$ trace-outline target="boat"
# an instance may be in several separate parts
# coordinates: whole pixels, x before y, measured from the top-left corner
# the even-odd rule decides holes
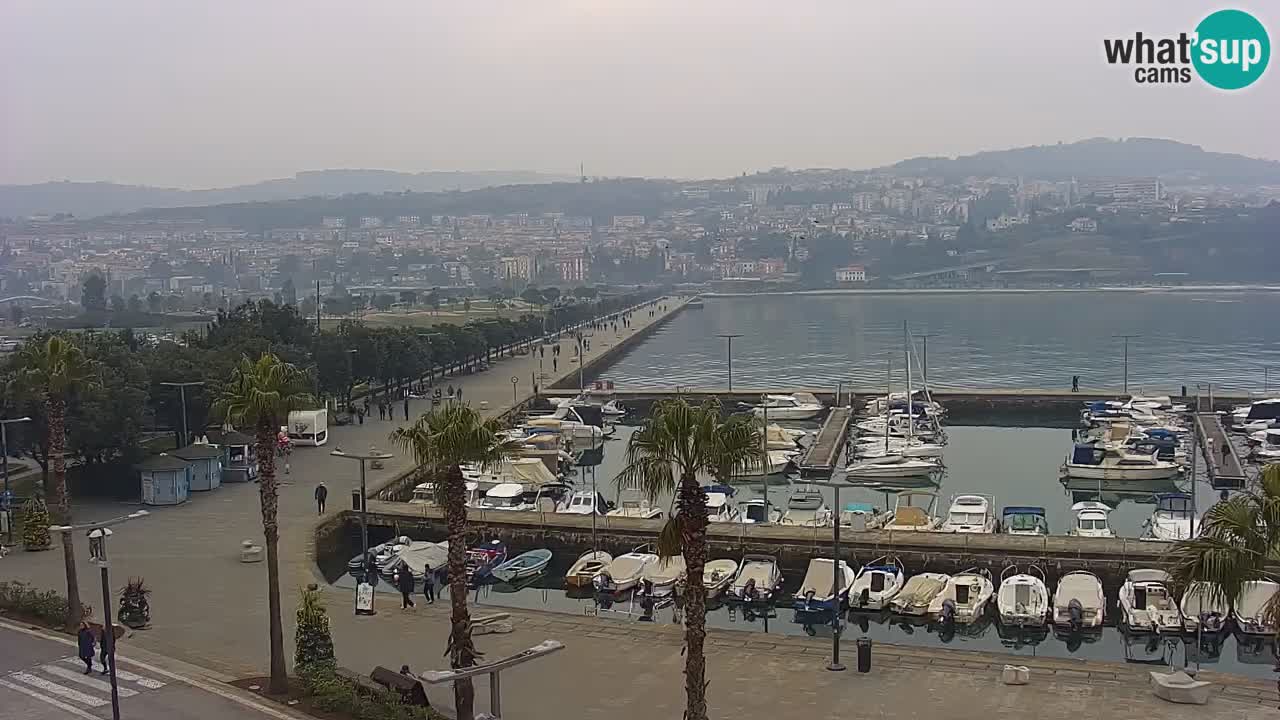
[[[1246,581],[1233,605],[1232,616],[1239,632],[1245,635],[1274,637],[1280,629],[1266,617],[1266,608],[1280,589],[1280,584],[1267,580]]]
[[[775,420],[807,420],[815,418],[827,409],[813,394],[805,392],[798,392],[790,395],[778,395],[770,394],[765,396],[764,402],[752,409],[754,415],[758,417],[764,417]]]
[[[923,477],[941,469],[938,463],[929,459],[905,457],[901,455],[888,455],[867,459],[845,466],[846,476],[853,479],[885,479]]]
[[[594,444],[602,441],[607,434],[605,429],[600,426],[585,421],[577,409],[568,405],[560,405],[552,414],[528,419],[522,427],[527,430],[559,432],[567,440],[578,442],[587,441]]]
[[[806,434],[802,431],[790,430],[776,424],[770,424],[765,431],[766,450],[795,450],[799,447],[801,438]]]
[[[585,389],[573,398],[550,399],[557,409],[566,406],[578,410],[582,408],[598,408],[603,416],[615,420],[626,415],[627,410],[616,399],[614,389],[611,382],[608,387],[598,382],[596,387]]]
[[[1186,492],[1156,494],[1156,508],[1146,523],[1145,539],[1171,541],[1191,539],[1194,519],[1192,511],[1193,497]]]
[[[893,516],[883,525],[881,529],[893,531],[930,531],[936,529],[940,523],[939,519],[933,515],[938,497],[936,493],[920,491],[904,491],[897,495]],[[923,506],[916,503],[922,500]]]
[[[1053,596],[1052,619],[1055,626],[1075,632],[1101,628],[1105,619],[1106,601],[1101,581],[1092,573],[1085,571],[1075,571],[1064,574],[1060,577]]]
[[[935,459],[943,458],[946,447],[942,445],[919,440],[907,441],[900,439],[892,439],[887,446],[879,440],[869,439],[864,443],[860,442],[855,446],[854,453],[857,458],[869,459],[893,456],[900,456],[908,458]]]
[[[619,593],[636,587],[646,569],[651,565],[658,562],[658,557],[647,544],[615,558],[594,577],[592,581],[597,590],[602,592]]]
[[[994,588],[989,575],[985,570],[973,568],[951,576],[942,591],[933,598],[929,605],[928,613],[944,621],[952,621],[958,624],[969,624],[982,617],[984,612],[994,593]]]
[[[491,488],[485,492],[478,505],[478,509],[490,510],[519,511],[531,510],[534,506],[524,500],[525,487],[517,483],[502,483]]]
[[[546,568],[552,558],[551,550],[544,549],[535,549],[523,553],[494,567],[490,573],[491,576],[502,582],[512,582],[539,574]]]
[[[652,597],[662,597],[672,594],[677,583],[682,582],[687,574],[687,567],[683,554],[667,558],[661,558],[645,567],[641,574],[641,584]]]
[[[709,522],[718,523],[734,523],[753,522],[743,518],[737,507],[730,499],[730,494],[723,492],[706,492],[706,502]]]
[[[775,557],[761,554],[746,554],[740,564],[739,569],[728,589],[728,598],[742,602],[771,602],[774,595],[782,583],[783,577]]]
[[[1069,532],[1070,536],[1110,538],[1115,536],[1109,525],[1109,515],[1111,508],[1103,503],[1092,501],[1082,501],[1071,506],[1071,510],[1076,514],[1076,522]]]
[[[1231,424],[1233,430],[1249,433],[1267,429],[1272,423],[1280,420],[1280,398],[1268,398],[1255,401],[1246,406],[1241,406],[1234,408],[1231,414]]]
[[[590,586],[594,577],[609,566],[613,558],[609,553],[602,551],[588,551],[579,557],[571,566],[565,576],[565,585],[573,588]]]
[[[740,508],[743,518],[743,522],[753,523],[780,522],[783,515],[783,510],[775,505],[769,504],[764,497],[756,497],[745,500],[740,503]]]
[[[1179,603],[1183,619],[1183,627],[1188,632],[1215,633],[1223,631],[1227,628],[1227,622],[1230,616],[1230,608],[1224,596],[1216,597],[1209,584],[1204,582],[1191,582]]]
[[[1100,480],[1155,480],[1172,478],[1182,471],[1181,466],[1175,462],[1160,460],[1156,451],[1149,455],[1134,453],[1122,448],[1102,447],[1089,443],[1077,443],[1071,457],[1063,462],[1062,472],[1070,477]]]
[[[501,541],[495,539],[485,544],[467,550],[465,558],[466,574],[467,580],[471,582],[479,582],[485,580],[494,568],[507,560],[507,548]]]
[[[840,514],[840,522],[842,526],[857,531],[873,530],[881,527],[888,519],[887,514],[881,511],[875,506],[869,503],[852,502],[846,503]]]
[[[1045,508],[1037,506],[1007,506],[1002,509],[1001,530],[1003,534],[1042,536],[1050,534]]]
[[[914,616],[922,616],[927,614],[931,603],[943,590],[951,578],[946,574],[925,572],[914,575],[908,579],[896,596],[890,600],[889,606],[893,612],[903,615]]]
[[[832,522],[832,514],[820,492],[808,485],[795,490],[788,499],[786,510],[780,521],[783,524],[807,527],[829,527]]]
[[[653,505],[647,496],[637,492],[631,491],[620,496],[617,507],[607,512],[606,517],[627,517],[645,519],[655,519],[663,517],[663,510]]]
[[[987,534],[996,532],[997,522],[993,510],[993,500],[986,495],[958,495],[953,498],[947,517],[939,529],[942,532]]]
[[[800,452],[796,450],[768,450],[763,460],[755,464],[741,469],[736,473],[736,477],[742,479],[769,477],[784,475],[793,468],[796,459],[800,456]]]
[[[1256,445],[1250,453],[1257,459],[1267,461],[1280,460],[1280,428],[1268,428],[1268,429],[1252,433],[1249,437],[1251,441],[1256,441]]]
[[[1043,570],[1037,565],[1031,565],[1025,573],[1018,573],[1016,566],[1010,565],[1002,571],[996,600],[999,619],[1002,624],[1023,627],[1040,627],[1046,624],[1052,612],[1052,608]]]
[[[1180,632],[1183,626],[1181,613],[1169,590],[1171,579],[1166,571],[1158,569],[1140,568],[1128,572],[1119,592],[1119,606],[1124,624],[1132,631],[1148,631],[1160,633]]]
[[[703,577],[703,582],[706,589],[708,599],[716,598],[730,586],[739,570],[739,563],[731,559],[717,559],[704,564]]]
[[[850,590],[849,603],[851,609],[877,611],[886,608],[890,602],[902,589],[905,583],[903,566],[897,558],[882,557],[862,566],[855,578]]]
[[[812,558],[809,563],[804,579],[794,596],[794,606],[797,611],[824,611],[838,610],[842,602],[846,600],[856,574],[845,561],[840,560],[838,573],[832,569],[836,566],[831,558]]]
[[[609,504],[600,493],[587,490],[574,492],[567,504],[556,512],[562,514],[597,515],[606,515],[609,508]]]

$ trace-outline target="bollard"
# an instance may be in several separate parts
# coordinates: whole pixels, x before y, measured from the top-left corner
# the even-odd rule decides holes
[[[857,658],[857,671],[860,673],[868,673],[871,667],[872,639],[865,637],[861,637],[856,640]]]
[[[357,511],[361,510],[360,495],[359,490],[355,490],[353,489],[351,493],[352,501],[352,510]]]

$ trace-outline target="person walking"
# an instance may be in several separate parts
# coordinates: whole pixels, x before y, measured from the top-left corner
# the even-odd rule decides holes
[[[1075,393],[1079,391],[1079,375],[1072,375],[1072,381],[1071,392]]]
[[[393,579],[402,596],[402,611],[416,607],[411,597],[414,586],[414,582],[412,574],[408,568],[403,565],[396,569]]]
[[[423,593],[427,604],[433,604],[435,600],[435,586],[434,573],[432,567],[427,563],[424,568]]]
[[[1224,442],[1221,446],[1221,450],[1222,462],[1226,463],[1230,455],[1230,446],[1229,442]]]
[[[463,390],[461,386],[459,386],[456,391],[456,400],[459,404],[462,402]]]
[[[315,489],[314,495],[317,505],[318,515],[323,515],[328,492],[327,488],[322,480]]]
[[[109,675],[108,660],[108,646],[104,635],[98,638],[99,644],[99,659],[102,666],[101,675],[105,676]],[[114,632],[108,615],[106,627],[100,632]],[[113,636],[113,644],[115,639]],[[114,658],[110,659],[114,662]]]
[[[408,394],[406,392],[403,402],[404,419],[408,422],[410,415],[410,403]]]
[[[95,646],[95,639],[94,634],[87,621],[81,621],[77,633],[78,657],[85,663],[86,667],[84,674],[88,675],[92,673],[92,661],[94,656]]]
[[[357,414],[358,420],[360,425],[363,425],[366,413],[366,410],[362,407],[357,407]]]
[[[370,414],[371,409],[370,406],[370,398],[366,395],[363,399],[363,406],[364,414],[366,415]]]

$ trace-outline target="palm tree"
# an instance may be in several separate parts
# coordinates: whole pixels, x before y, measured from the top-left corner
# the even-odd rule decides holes
[[[274,463],[277,431],[286,422],[290,411],[314,405],[308,377],[291,364],[283,362],[274,354],[265,353],[255,362],[244,356],[232,371],[229,381],[219,393],[213,405],[213,413],[236,426],[252,426],[254,430],[259,476],[260,501],[267,555],[270,647],[270,692],[280,694],[288,692],[282,629],[278,558],[278,528],[277,515],[278,493]]]
[[[709,521],[705,494],[699,483],[699,474],[711,475],[724,482],[735,473],[759,465],[763,454],[760,428],[754,419],[738,416],[722,421],[720,405],[712,400],[694,408],[681,399],[657,402],[644,427],[632,435],[628,444],[626,466],[618,477],[619,488],[637,488],[653,500],[664,494],[675,493],[678,512],[668,520],[660,533],[657,547],[660,558],[669,558],[683,553],[687,569],[685,593],[686,641],[685,668],[686,720],[706,720],[707,712],[704,647],[706,599],[703,571],[707,558],[707,529]]]
[[[474,666],[480,654],[473,645],[467,598],[467,582],[465,562],[467,512],[462,463],[477,463],[486,468],[492,468],[514,452],[516,443],[501,440],[498,434],[502,428],[497,420],[484,418],[470,406],[452,405],[439,408],[421,416],[416,422],[391,433],[391,440],[412,455],[422,472],[432,478],[437,494],[437,502],[443,509],[448,529],[448,567],[451,607],[451,631],[447,651],[452,669]],[[471,679],[461,679],[454,684],[455,707],[459,720],[471,720],[474,716],[474,687]]]
[[[76,344],[59,335],[52,335],[43,342],[35,342],[24,345],[18,362],[20,382],[37,392],[43,402],[47,421],[49,457],[52,472],[58,523],[64,525],[71,524],[71,498],[66,478],[65,448],[66,440],[65,418],[67,400],[73,389],[81,389],[96,385],[96,367]],[[75,628],[82,618],[73,536],[72,532],[61,532],[67,587],[68,611],[67,628]],[[111,610],[104,607],[104,612],[108,618]]]

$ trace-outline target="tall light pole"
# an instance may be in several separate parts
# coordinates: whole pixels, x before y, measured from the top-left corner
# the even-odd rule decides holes
[[[938,337],[939,333],[918,333],[913,336],[922,339],[922,348],[921,371],[924,387],[928,388],[928,355],[927,351],[928,341],[929,337]]]
[[[732,380],[733,380],[732,369],[732,347],[734,338],[742,337],[741,333],[721,333],[716,336],[727,340],[727,359],[728,381],[728,391],[731,393],[733,389]]]
[[[389,459],[395,456],[377,451],[376,448],[371,448],[369,453],[351,453],[345,452],[340,448],[335,448],[330,454],[331,456],[358,461],[360,470],[359,478],[360,482],[360,489],[359,506],[361,527],[362,557],[367,563],[368,553],[366,482],[366,461],[379,461]]]
[[[1129,346],[1129,340],[1133,338],[1139,338],[1143,336],[1139,334],[1116,334],[1112,337],[1124,339],[1123,349],[1123,394],[1128,395],[1128,368]]]
[[[30,422],[32,418],[24,416],[20,418],[4,419],[0,420],[0,450],[3,454],[3,458],[4,508],[4,513],[11,513],[10,506],[13,501],[11,492],[8,468],[7,425],[11,423]],[[11,545],[13,541],[12,529],[13,525],[11,515],[6,525],[7,531],[6,541]]]
[[[844,591],[840,552],[840,531],[841,527],[840,492],[841,487],[849,487],[848,483],[834,479],[824,482],[813,482],[812,484],[833,489],[833,540],[832,545],[833,581],[831,593],[832,655],[827,667],[828,671],[842,671],[846,669],[840,660],[840,649],[842,597]]]
[[[182,440],[178,445],[180,448],[186,446],[189,442],[186,405],[185,396],[185,388],[191,386],[204,386],[204,381],[192,381],[190,382],[161,382],[160,385],[178,388],[180,393],[182,433]]]

